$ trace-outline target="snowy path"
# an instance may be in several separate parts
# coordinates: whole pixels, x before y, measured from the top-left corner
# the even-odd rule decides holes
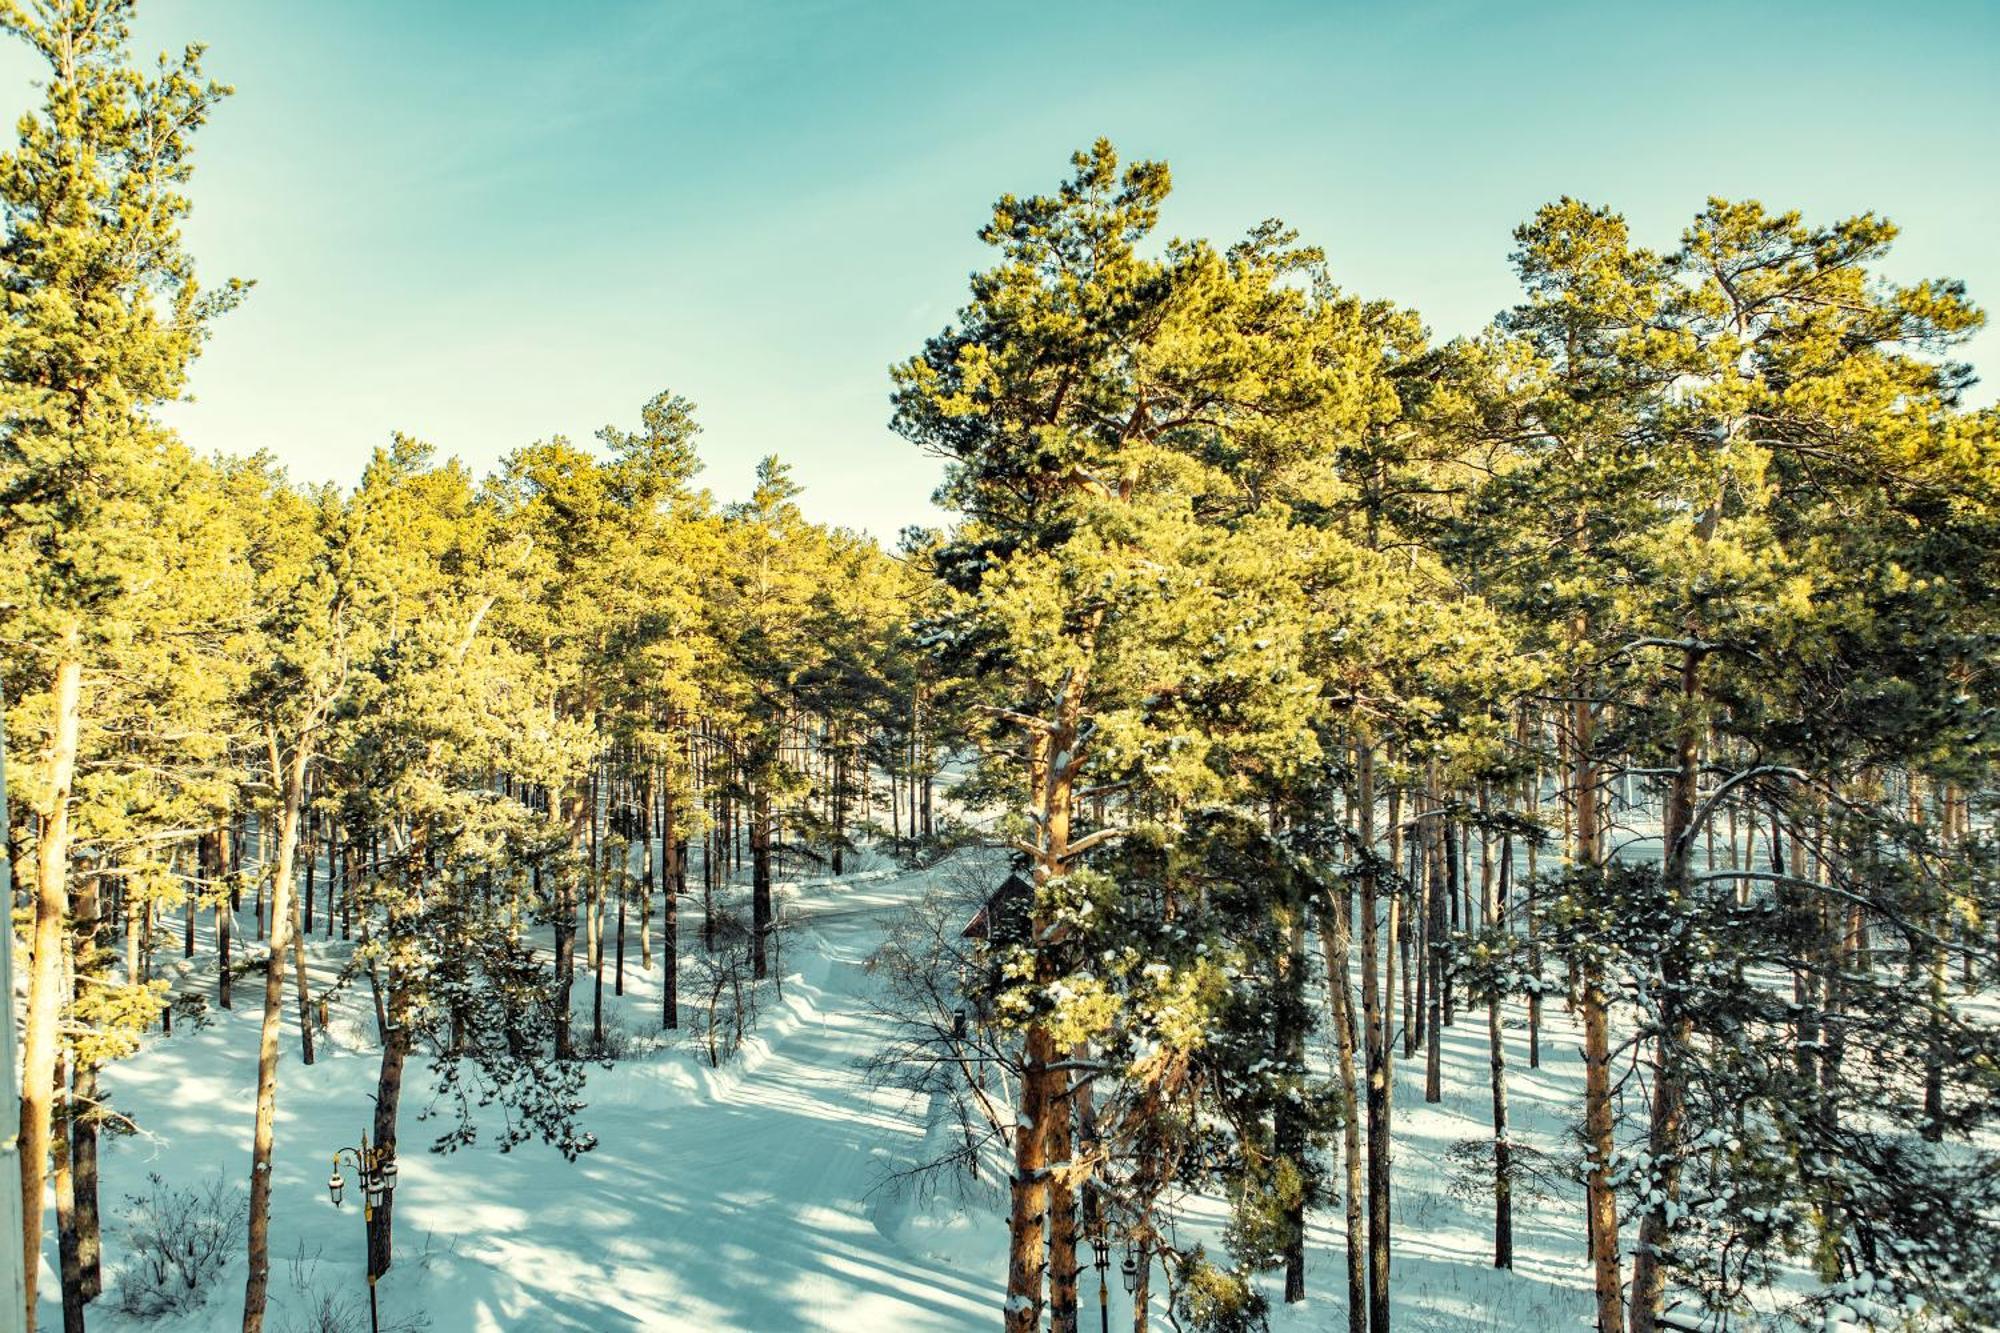
[[[769,1046],[748,1052],[741,1076],[726,1068],[705,1095],[655,1113],[656,1065],[625,1066],[593,1077],[589,1124],[601,1145],[566,1172],[522,1157],[518,1173],[502,1163],[456,1189],[535,1217],[535,1226],[465,1242],[461,1255],[509,1271],[532,1306],[508,1305],[471,1329],[531,1327],[591,1329],[954,1329],[987,1325],[1000,1299],[998,1287],[901,1248],[874,1220],[888,1196],[875,1190],[891,1163],[905,1161],[921,1140],[921,1125],[907,1100],[866,1088],[854,1063],[881,1044],[878,1026],[861,997],[869,984],[859,965],[879,933],[877,918],[909,891],[900,881],[873,891],[852,888],[814,912],[788,945],[805,972],[788,984],[783,1013],[768,1015]]]

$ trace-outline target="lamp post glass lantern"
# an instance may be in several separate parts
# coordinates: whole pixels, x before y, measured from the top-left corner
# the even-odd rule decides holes
[[[1125,1247],[1121,1264],[1121,1278],[1124,1288],[1129,1295],[1137,1291],[1139,1276],[1139,1259],[1137,1245],[1129,1240]]]
[[[365,1132],[359,1146],[341,1148],[334,1153],[328,1184],[329,1195],[336,1208],[341,1205],[345,1182],[343,1164],[352,1165],[363,1200],[364,1250],[368,1284],[371,1333],[379,1333],[379,1318],[375,1288],[377,1276],[372,1267],[372,1240],[376,1223],[375,1212],[394,1191],[399,1171],[391,1148],[372,1147]]]

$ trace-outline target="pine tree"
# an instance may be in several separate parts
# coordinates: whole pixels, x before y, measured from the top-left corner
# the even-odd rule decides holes
[[[953,599],[934,636],[980,693],[970,704],[985,763],[976,784],[1013,810],[1010,846],[1030,873],[1035,894],[1028,937],[1005,961],[997,1012],[1026,1045],[1010,1210],[1009,1328],[1033,1328],[1042,1310],[1045,1243],[1057,1325],[1074,1321],[1075,1192],[1088,1170],[1073,1160],[1063,1053],[1101,1025],[1102,981],[1083,967],[1080,951],[1119,909],[1115,889],[1089,870],[1089,854],[1125,838],[1138,821],[1243,799],[1312,757],[1311,682],[1299,669],[1301,618],[1285,506],[1266,496],[1311,469],[1324,433],[1365,419],[1372,402],[1339,358],[1351,345],[1351,310],[1312,284],[1320,257],[1273,223],[1223,254],[1200,242],[1173,243],[1159,260],[1140,255],[1169,184],[1161,164],[1120,165],[1108,143],[1074,158],[1075,174],[1055,196],[1001,199],[982,237],[1002,252],[998,266],[978,276],[958,322],[897,371],[896,428],[949,460],[941,498],[966,516],[933,560]]]

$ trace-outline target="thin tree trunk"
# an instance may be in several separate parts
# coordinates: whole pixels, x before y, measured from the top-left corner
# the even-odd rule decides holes
[[[645,765],[637,804],[639,812],[638,831],[642,846],[642,875],[638,919],[641,970],[649,972],[652,968],[651,905],[656,880],[655,835],[659,832],[655,819],[655,766],[649,759]]]
[[[67,1091],[67,1056],[59,1049],[55,1074],[60,1094],[52,1116],[52,1157],[57,1226],[59,1283],[65,1333],[86,1333],[84,1298],[75,1211],[74,1179],[69,1142],[70,1123],[73,1118],[73,1105]]]
[[[1048,1157],[1052,1167],[1049,1188],[1049,1223],[1048,1230],[1051,1324],[1052,1333],[1078,1333],[1079,1303],[1077,1228],[1077,1198],[1071,1175],[1073,1148],[1073,1098],[1063,1093],[1069,1079],[1066,1073],[1052,1077],[1052,1103],[1048,1120]]]
[[[1455,873],[1456,855],[1450,819],[1440,818],[1432,835],[1432,872],[1427,876],[1428,890],[1427,989],[1425,1101],[1433,1104],[1441,1102],[1441,1038],[1447,989],[1446,960],[1449,950],[1447,906],[1456,893]]]
[[[85,1303],[98,1297],[102,1287],[98,1155],[97,1064],[77,1057],[73,1063],[69,1079],[72,1089],[68,1102],[68,1134],[71,1148],[73,1208],[81,1299]],[[81,880],[75,902],[73,977],[78,979],[71,987],[72,1003],[78,987],[98,984],[108,967],[101,937],[100,878],[92,873]]]
[[[598,821],[598,779],[594,771],[588,784],[586,860],[589,878],[585,907],[586,961],[594,970],[602,960],[601,915],[602,893],[602,868]]]
[[[306,822],[306,830],[301,840],[304,864],[304,909],[302,922],[295,925],[293,931],[295,939],[309,936],[313,928],[315,900],[317,847],[313,829],[313,821],[309,815]]]
[[[291,755],[285,756],[275,731],[267,739],[271,768],[283,794],[272,888],[270,943],[266,964],[259,1052],[248,1212],[248,1275],[246,1280],[243,1333],[261,1333],[268,1295],[271,1173],[284,972],[297,905],[292,894],[293,874],[309,751],[308,743],[300,738]]]
[[[1368,1326],[1368,1237],[1366,1233],[1360,1124],[1361,1111],[1355,1059],[1355,1033],[1351,997],[1351,908],[1343,888],[1334,889],[1340,902],[1330,905],[1321,925],[1321,938],[1336,1044],[1342,1100],[1343,1161],[1345,1172],[1345,1204],[1348,1316],[1349,1333],[1364,1333]],[[1364,997],[1368,1022],[1373,1023],[1372,997]],[[1371,1052],[1378,1043],[1379,1033],[1371,1032],[1367,1042]],[[1373,910],[1373,894],[1364,894],[1364,910]],[[1287,1294],[1289,1299],[1292,1276],[1287,1273]],[[1370,854],[1364,842],[1363,856]]]
[[[1623,1321],[1622,1268],[1616,1193],[1609,1174],[1614,1151],[1607,999],[1601,962],[1591,953],[1580,966],[1580,1006],[1585,1056],[1585,1135],[1588,1154],[1587,1205],[1598,1333],[1620,1333]],[[1597,794],[1598,775],[1592,755],[1595,719],[1581,689],[1573,713],[1575,858],[1589,870],[1602,870]]]
[[[237,892],[229,882],[229,876],[235,867],[230,854],[230,840],[225,827],[214,831],[216,843],[215,864],[222,883],[216,898],[216,920],[218,967],[218,1001],[223,1010],[232,1008],[232,955],[234,914]]]
[[[663,872],[662,881],[663,915],[661,944],[662,956],[662,1026],[669,1030],[678,1028],[678,932],[679,900],[685,889],[685,850],[677,840],[673,793],[670,789],[663,794],[661,813]]]
[[[1274,1044],[1288,1067],[1303,1068],[1305,1060],[1302,994],[1306,967],[1304,903],[1285,907],[1279,924],[1285,935],[1285,949],[1276,961],[1276,981],[1280,991],[1289,997],[1279,1011],[1282,1017]],[[1284,1301],[1290,1305],[1305,1299],[1305,1212],[1303,1195],[1286,1203],[1283,1234],[1285,1280]],[[1305,1133],[1296,1106],[1282,1100],[1274,1110],[1274,1140],[1278,1157],[1292,1161],[1302,1174],[1307,1170]],[[1271,825],[1274,836],[1278,831],[1279,821],[1274,810]],[[1352,1074],[1350,1049],[1348,1073]]]
[[[752,862],[752,915],[753,979],[766,980],[768,970],[767,945],[772,921],[771,832],[772,818],[768,791],[761,776],[752,798],[751,842]]]
[[[619,861],[614,881],[616,887],[617,905],[615,937],[614,994],[621,997],[624,993],[627,932],[627,900],[629,896],[626,878],[629,849],[621,847],[616,850]]]
[[[1137,1246],[1137,1280],[1133,1297],[1133,1333],[1148,1333],[1150,1310],[1151,1249],[1149,1240],[1142,1237]]]
[[[61,959],[68,907],[66,875],[69,850],[69,805],[79,744],[81,705],[81,661],[65,659],[55,668],[48,784],[39,807],[35,895],[28,1001],[23,1029],[20,1147],[25,1295],[24,1333],[34,1333],[37,1278],[40,1256],[44,1190],[50,1142],[61,1009]],[[64,641],[73,653],[79,632],[72,627]]]
[[[1687,1086],[1682,1057],[1691,1030],[1677,999],[1687,981],[1686,953],[1669,949],[1662,954],[1660,999],[1662,1030],[1655,1043],[1656,1063],[1647,1145],[1656,1176],[1656,1188],[1641,1192],[1649,1201],[1642,1210],[1633,1265],[1629,1313],[1631,1333],[1655,1333],[1665,1293],[1667,1248],[1670,1242],[1667,1208],[1678,1202],[1680,1177],[1678,1168]],[[1676,904],[1686,896],[1698,786],[1701,730],[1695,711],[1699,693],[1700,653],[1691,646],[1682,653],[1682,715],[1677,725],[1676,769],[1669,789],[1663,829],[1663,886]]]
[[[1489,995],[1487,1008],[1490,1078],[1494,1140],[1495,1268],[1513,1268],[1512,1159],[1508,1120],[1508,1095],[1500,992],[1497,984]],[[1481,829],[1481,918],[1488,928],[1503,928],[1512,855],[1511,840],[1503,843],[1497,896],[1495,890],[1490,834]],[[1482,788],[1481,807],[1485,811],[1487,796]]]
[[[99,1093],[97,1069],[94,1064],[84,1063],[77,1066],[72,1079],[74,1089],[72,1126],[75,1211],[83,1301],[94,1301],[102,1292],[102,1241],[97,1100]]]
[[[301,1057],[303,1065],[310,1066],[315,1063],[314,1029],[306,953],[307,929],[302,921],[298,894],[292,892],[290,929],[292,958],[295,971],[295,985],[301,1035]],[[307,855],[312,855],[308,844]]]
[[[393,1160],[397,1147],[397,1122],[404,1071],[410,1040],[405,1021],[407,1006],[393,965],[390,971],[389,1025],[383,1046],[372,1126],[374,1150]],[[388,1192],[374,1212],[368,1239],[368,1270],[370,1284],[389,1271],[393,1261],[393,1192]]]
[[[1376,920],[1381,887],[1375,828],[1375,758],[1372,740],[1363,740],[1359,762],[1358,827],[1365,859],[1362,880],[1362,990],[1364,1010],[1367,1109],[1368,1275],[1368,1326],[1372,1333],[1388,1333],[1391,1236],[1392,1068],[1390,1058],[1395,1010],[1393,1002],[1400,895],[1392,886],[1388,902],[1388,949],[1378,935]],[[1391,847],[1388,864],[1394,870],[1400,846],[1400,800],[1392,791],[1389,809]],[[1378,955],[1384,964],[1384,984],[1379,996],[1375,975]]]
[[[830,738],[834,747],[830,760],[832,772],[831,781],[830,822],[831,830],[830,865],[832,875],[837,878],[844,874],[845,825],[848,796],[846,781],[847,773],[845,752],[837,739]]]
[[[562,866],[557,873],[554,931],[554,972],[556,989],[554,1051],[558,1059],[574,1059],[575,1051],[572,1033],[572,1020],[577,901],[576,877],[570,867]],[[573,846],[584,847],[588,811],[586,807],[587,789],[572,788],[565,798],[565,823]],[[538,863],[533,869],[535,889],[538,899],[541,891],[541,868]]]
[[[1531,838],[1526,842],[1527,878],[1525,897],[1525,921],[1529,973],[1532,984],[1527,1000],[1530,1069],[1539,1068],[1542,1015],[1541,969],[1542,961],[1537,912],[1538,872],[1537,840]],[[1527,810],[1531,821],[1538,821],[1540,808],[1541,770],[1538,763],[1527,779]],[[1528,737],[1524,736],[1524,749],[1528,748]]]

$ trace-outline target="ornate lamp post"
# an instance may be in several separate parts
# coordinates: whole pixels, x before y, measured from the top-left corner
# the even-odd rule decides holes
[[[1099,1275],[1100,1333],[1108,1333],[1108,1293],[1107,1276],[1110,1263],[1110,1241],[1102,1224],[1092,1236],[1091,1241],[1094,1252],[1094,1263]]]
[[[377,1275],[373,1268],[372,1241],[376,1210],[395,1189],[399,1170],[391,1148],[371,1148],[365,1131],[358,1147],[340,1148],[334,1155],[328,1187],[331,1200],[337,1208],[341,1205],[345,1181],[342,1169],[344,1162],[352,1164],[363,1197],[364,1245],[370,1308],[371,1333],[380,1333],[376,1293]]]

